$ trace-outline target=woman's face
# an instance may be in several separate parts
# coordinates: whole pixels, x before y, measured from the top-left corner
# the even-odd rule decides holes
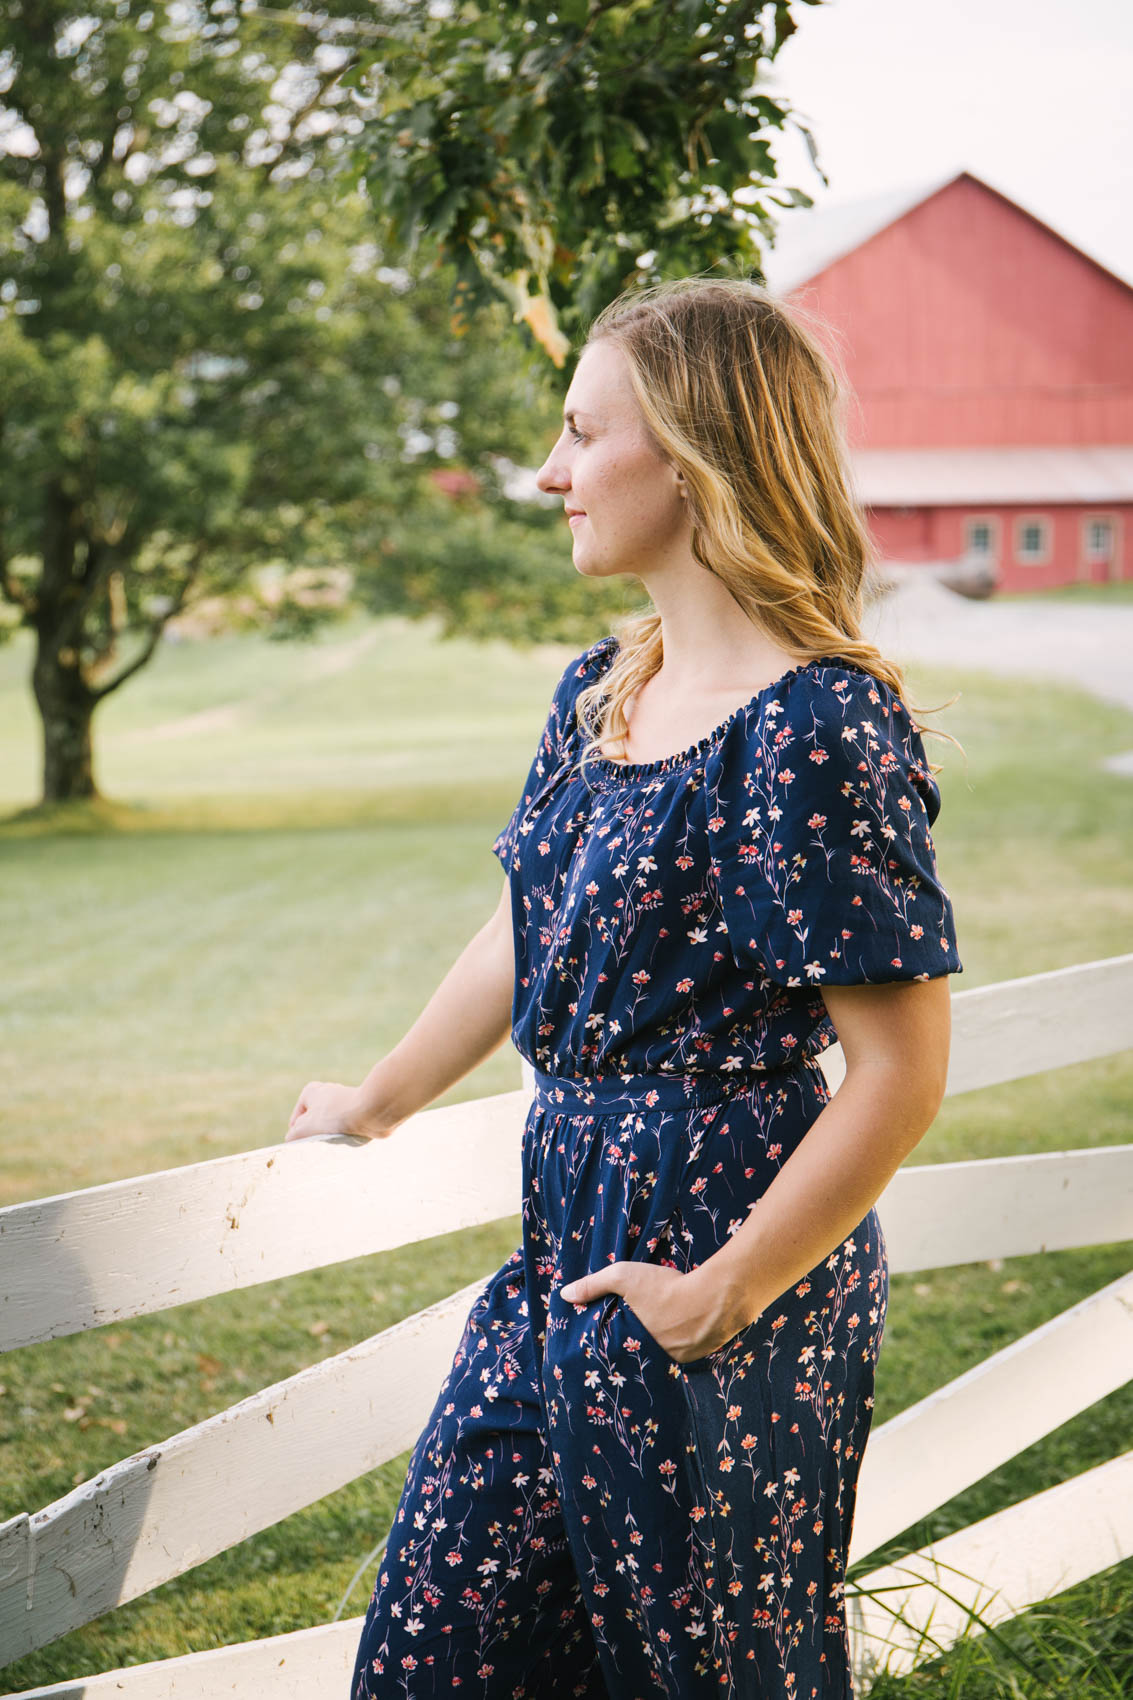
[[[671,559],[689,560],[691,531],[680,474],[657,450],[644,424],[630,383],[626,358],[611,340],[600,339],[583,350],[564,404],[564,429],[536,478],[541,491],[563,495],[565,513],[574,538],[573,557],[577,571],[590,577],[628,573],[647,577]]]

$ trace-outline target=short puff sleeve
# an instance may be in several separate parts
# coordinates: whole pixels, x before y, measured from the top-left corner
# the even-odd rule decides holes
[[[568,746],[575,727],[574,705],[579,692],[590,680],[597,657],[610,639],[606,638],[582,653],[568,664],[555,688],[547,718],[525,781],[521,795],[512,816],[493,842],[492,849],[506,873],[517,865],[516,845],[521,823],[528,812],[534,808],[550,788],[555,777],[569,758]]]
[[[919,732],[901,702],[882,681],[837,663],[800,668],[770,694],[737,716],[705,770],[711,864],[729,941],[737,962],[784,986],[814,986],[926,979],[960,971],[951,905],[939,881],[930,829],[940,808],[940,793],[926,761]]]

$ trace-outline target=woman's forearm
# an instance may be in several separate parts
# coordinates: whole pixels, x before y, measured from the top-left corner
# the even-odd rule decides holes
[[[399,1043],[373,1067],[359,1089],[360,1108],[365,1121],[383,1127],[395,1126],[440,1096],[498,1048],[510,1035],[514,981],[514,949],[509,911],[503,906],[472,939],[450,969],[419,1016]]]
[[[893,1070],[865,1065],[848,1076],[735,1234],[696,1273],[726,1334],[736,1333],[803,1277],[854,1232],[904,1159],[930,1125],[940,1099],[911,1071],[904,1078]]]

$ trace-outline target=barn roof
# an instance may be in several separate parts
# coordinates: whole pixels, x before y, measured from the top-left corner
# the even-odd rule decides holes
[[[953,169],[942,175],[913,181],[875,195],[843,202],[821,203],[809,209],[788,212],[779,223],[774,247],[765,254],[764,273],[769,287],[778,294],[788,294],[883,231],[952,183],[964,177],[1016,210],[1103,272],[1131,289],[1130,279],[1119,276],[1041,219],[967,169]]]
[[[771,289],[784,295],[860,246],[956,178],[959,174],[952,170],[945,176],[917,180],[872,196],[816,206],[791,213],[782,219],[777,228],[775,246],[765,255],[764,274]]]
[[[1007,447],[983,446],[966,448],[866,449],[855,451],[852,457],[855,491],[865,506],[890,507],[988,504],[1029,505],[1133,503],[1133,445],[1077,446],[1056,447]]]

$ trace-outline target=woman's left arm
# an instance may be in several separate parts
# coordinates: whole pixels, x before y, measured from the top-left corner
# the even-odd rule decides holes
[[[618,1291],[661,1345],[677,1362],[698,1358],[724,1344],[852,1234],[902,1162],[932,1124],[944,1094],[950,1039],[950,985],[946,976],[926,981],[829,987],[822,992],[846,1059],[845,1079],[742,1225],[716,1253],[688,1275],[644,1262],[618,1262],[562,1289],[562,1297],[578,1304],[605,1293]]]

